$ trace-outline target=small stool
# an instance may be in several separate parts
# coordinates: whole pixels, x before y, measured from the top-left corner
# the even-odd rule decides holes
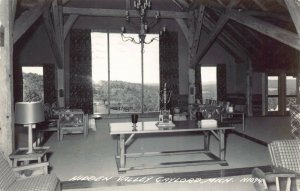
[[[101,115],[99,114],[91,114],[93,115],[89,115],[88,119],[89,117],[89,128],[90,128],[94,131],[96,131],[96,124],[95,119],[102,119]]]
[[[46,154],[50,147],[45,146],[43,147],[35,147],[34,150],[36,152],[32,153],[27,153],[28,149],[29,148],[19,148],[12,153],[9,157],[12,161],[13,162],[12,166],[15,167],[19,166],[17,162],[21,162],[25,164],[32,162],[37,163],[47,162],[47,156]]]

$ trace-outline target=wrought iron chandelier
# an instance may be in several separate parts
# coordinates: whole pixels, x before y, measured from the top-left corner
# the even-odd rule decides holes
[[[146,34],[149,28],[149,24],[147,22],[146,18],[147,10],[151,9],[151,1],[149,0],[134,0],[134,8],[138,11],[140,19],[139,28],[139,35],[138,33],[139,38],[137,42],[134,37],[126,36],[124,34],[126,31],[124,26],[121,27],[121,36],[123,41],[130,41],[136,44],[141,44],[143,47],[143,44],[149,44],[153,42],[155,40],[159,41],[159,37],[155,37],[151,39],[147,42],[146,39]],[[157,24],[159,17],[159,13],[158,11],[155,15],[156,21],[155,19],[155,23],[153,23],[151,27],[152,27]],[[166,27],[163,27],[161,31],[160,30],[159,35],[163,35],[166,31]],[[127,21],[129,21],[128,12],[127,13]]]

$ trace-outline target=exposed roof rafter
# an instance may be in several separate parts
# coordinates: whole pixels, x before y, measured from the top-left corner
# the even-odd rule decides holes
[[[43,12],[49,8],[51,2],[49,1],[47,1],[43,3],[39,3],[33,7],[26,11],[21,14],[15,21],[13,29],[13,41],[14,43],[18,41],[23,34],[29,29],[42,14]]]
[[[233,10],[231,10],[229,15],[230,19],[231,19],[241,24],[268,36],[279,41],[296,49],[300,50],[300,37],[296,34],[289,31],[281,28],[274,25],[261,20],[247,15],[237,11]]]
[[[63,13],[66,14],[73,14],[80,15],[93,16],[112,17],[125,17],[128,12],[129,17],[140,17],[136,10],[132,10],[112,9],[107,9],[87,8],[81,8],[67,7],[63,7]],[[152,10],[148,10],[147,13],[147,17],[157,17],[157,13],[159,13],[159,17],[162,18],[167,18],[171,19],[176,18],[186,19],[191,18],[189,14],[185,12],[167,11]]]
[[[264,1],[266,0],[253,0],[257,6],[259,6],[262,10],[267,11],[268,10],[265,6],[263,2]]]
[[[208,40],[204,47],[199,54],[197,54],[192,65],[194,66],[200,63],[201,59],[203,58],[210,48],[216,39],[217,37],[221,32],[226,23],[228,22],[229,18],[229,10],[230,10],[241,1],[239,0],[231,0],[228,4],[225,13],[221,16],[217,22],[215,27],[212,31],[208,38]]]

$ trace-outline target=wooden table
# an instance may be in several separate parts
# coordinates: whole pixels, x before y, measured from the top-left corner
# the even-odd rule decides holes
[[[141,122],[137,123],[137,127],[135,131],[130,122],[124,123],[110,123],[110,135],[116,135],[119,137],[118,144],[116,159],[117,167],[119,172],[126,172],[127,170],[142,169],[147,167],[146,165],[133,167],[126,167],[126,159],[132,157],[136,158],[146,156],[162,156],[184,154],[190,154],[201,153],[205,154],[211,158],[211,160],[207,161],[200,160],[196,161],[183,161],[168,163],[167,162],[151,166],[151,168],[162,167],[167,167],[183,166],[194,165],[207,164],[205,165],[213,164],[228,165],[225,159],[226,146],[225,141],[225,134],[226,130],[231,130],[235,127],[228,127],[219,125],[218,127],[210,128],[199,128],[195,121],[188,121],[174,122],[176,126],[173,128],[166,128],[162,129],[157,127],[155,121],[151,121],[147,122]],[[197,132],[204,135],[204,148],[196,150],[185,150],[169,151],[155,152],[133,153],[126,153],[126,149],[133,141],[133,137],[140,135],[153,134],[164,134],[168,133],[173,136],[176,133],[187,133],[189,132]],[[219,151],[218,156],[210,152],[209,148],[210,146],[210,134],[212,134],[216,137],[219,142]]]
[[[9,157],[13,162],[13,167],[15,167],[19,166],[18,163],[18,162],[22,162],[25,164],[29,163],[29,162],[33,161],[36,163],[40,163],[45,162],[47,161],[47,157],[46,154],[50,147],[46,147],[46,146],[44,147],[35,147],[34,150],[36,152],[27,154],[28,150],[28,148],[19,148],[12,153]]]

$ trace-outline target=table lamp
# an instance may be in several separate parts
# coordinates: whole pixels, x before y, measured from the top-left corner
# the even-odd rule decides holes
[[[17,102],[15,105],[15,123],[18,124],[22,124],[25,126],[23,127],[28,127],[28,154],[30,153],[34,153],[33,148],[32,129],[34,129],[36,127],[36,123],[38,123],[44,121],[44,108],[42,103],[40,102]]]

